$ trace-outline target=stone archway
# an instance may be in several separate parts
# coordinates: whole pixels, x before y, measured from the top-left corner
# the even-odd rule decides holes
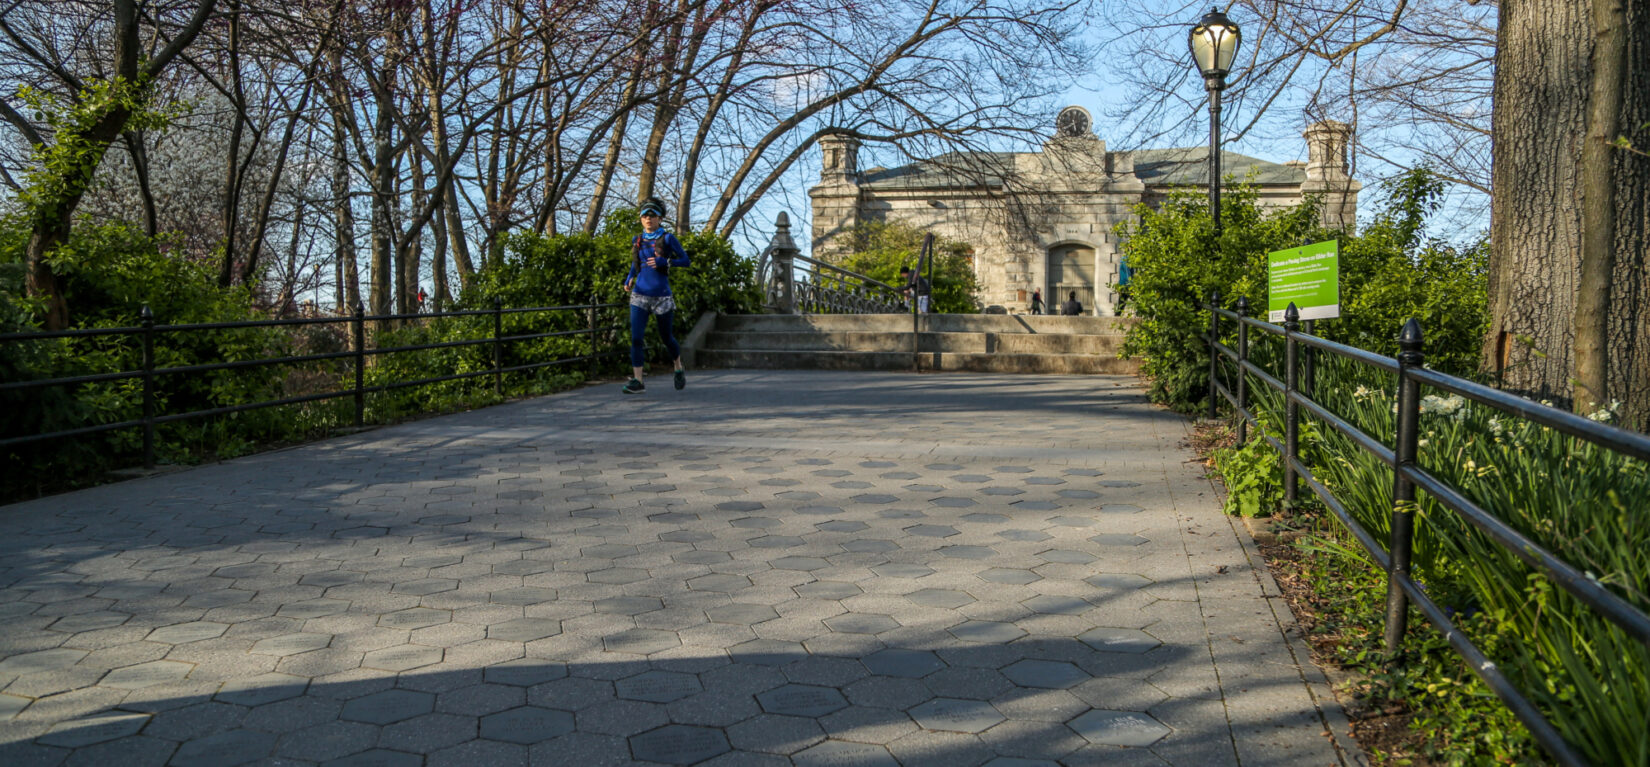
[[[1060,305],[1075,291],[1078,301],[1083,305],[1086,315],[1095,312],[1095,253],[1095,248],[1081,244],[1069,243],[1052,246],[1047,252],[1045,298],[1051,314],[1058,314]]]

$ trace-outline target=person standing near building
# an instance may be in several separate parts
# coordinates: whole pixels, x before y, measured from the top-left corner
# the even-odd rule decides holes
[[[679,346],[673,336],[672,327],[675,304],[668,277],[669,269],[689,266],[690,260],[675,236],[662,227],[667,209],[663,201],[656,197],[649,197],[640,204],[638,213],[644,232],[633,240],[631,267],[624,280],[624,287],[630,294],[631,360],[634,374],[621,391],[626,394],[637,394],[646,390],[642,381],[645,352],[643,341],[649,316],[655,317],[659,335],[671,357],[674,368],[673,383],[677,391],[685,388],[685,373],[682,366]]]
[[[918,313],[929,313],[931,309],[931,286],[928,280],[913,271],[907,266],[901,266],[900,271],[900,276],[903,282],[902,292],[909,296],[914,296]]]
[[[1043,314],[1044,304],[1040,289],[1034,289],[1031,297],[1030,310],[1031,314],[1035,315],[1039,315]]]
[[[1077,299],[1077,293],[1073,291],[1069,293],[1069,299],[1061,305],[1061,314],[1064,316],[1080,316],[1083,312],[1083,306]]]

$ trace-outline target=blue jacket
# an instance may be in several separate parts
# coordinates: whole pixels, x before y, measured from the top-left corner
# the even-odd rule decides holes
[[[647,296],[672,296],[667,274],[668,267],[685,267],[690,264],[690,260],[677,238],[669,232],[661,229],[653,233],[639,235],[633,242],[633,251],[637,254],[625,279],[627,284],[634,280],[634,293]],[[656,265],[652,268],[646,267],[647,259],[651,256],[656,257]]]

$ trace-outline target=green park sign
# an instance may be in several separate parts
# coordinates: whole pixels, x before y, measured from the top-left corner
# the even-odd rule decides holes
[[[1339,316],[1338,241],[1332,240],[1269,253],[1268,294],[1268,321],[1281,322],[1290,303],[1295,304],[1302,320],[1335,318]]]

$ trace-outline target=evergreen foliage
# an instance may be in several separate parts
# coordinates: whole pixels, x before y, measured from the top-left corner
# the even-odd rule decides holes
[[[902,224],[873,221],[859,224],[852,236],[852,252],[838,261],[835,265],[897,287],[903,286],[899,274],[900,267],[905,266],[916,269],[926,231]],[[967,243],[936,237],[933,248],[934,258],[931,286],[934,311],[944,313],[978,313],[982,306],[976,295],[979,288],[974,272],[973,248]]]

